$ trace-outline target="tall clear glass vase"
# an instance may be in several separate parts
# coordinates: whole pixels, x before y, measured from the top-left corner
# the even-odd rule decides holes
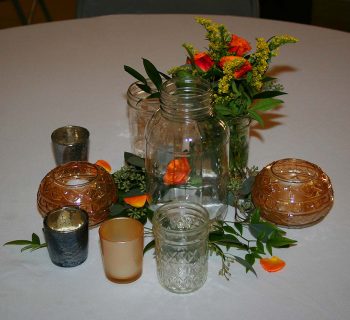
[[[230,146],[229,157],[230,169],[241,169],[246,167],[248,163],[250,131],[250,127],[251,119],[248,117],[236,117],[229,119],[225,120],[230,132]]]
[[[148,181],[148,190],[151,200],[151,208],[155,210],[162,205],[174,201],[189,201],[200,204],[207,209],[211,220],[224,218],[227,211],[228,159],[229,132],[224,122],[215,118],[213,114],[210,84],[201,78],[189,78],[187,79],[170,79],[164,83],[161,93],[161,107],[153,116],[146,129],[146,153],[145,162]]]

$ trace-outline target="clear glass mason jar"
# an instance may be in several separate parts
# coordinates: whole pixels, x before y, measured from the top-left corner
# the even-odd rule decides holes
[[[209,223],[209,215],[205,208],[195,203],[183,202],[172,202],[157,209],[153,218],[153,230],[155,241],[155,247],[157,267],[157,274],[159,282],[163,287],[172,292],[179,293],[188,293],[196,290],[203,286],[207,278],[208,266],[208,245]]]
[[[150,94],[141,89],[137,84],[143,84],[139,81],[138,81],[131,84],[128,89],[127,94],[128,112],[129,126],[131,141],[131,151],[135,154],[141,157],[145,157],[145,129],[148,122],[151,118],[155,111],[159,109],[160,105],[160,102],[158,98],[147,98]],[[156,89],[153,84],[154,83],[149,82],[149,86],[156,92]]]
[[[216,118],[213,114],[210,84],[205,80],[198,78],[187,78],[185,79],[170,79],[164,83],[161,92],[161,105],[148,124],[146,131],[146,154],[145,163],[148,181],[147,186],[151,201],[151,208],[154,210],[164,204],[174,200],[195,202],[201,204],[208,210],[210,219],[223,219],[227,212],[228,157],[229,139],[229,132],[224,122]]]

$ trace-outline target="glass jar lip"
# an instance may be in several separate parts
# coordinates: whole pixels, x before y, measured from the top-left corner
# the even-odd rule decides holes
[[[205,99],[211,100],[212,96],[212,92],[210,83],[206,80],[202,78],[198,77],[191,77],[179,78],[176,77],[169,79],[163,83],[161,91],[161,100],[168,99],[173,100],[179,97],[187,101],[196,100],[200,99],[207,100]],[[182,94],[174,94],[175,93],[179,93],[179,89],[183,90],[188,89]],[[168,90],[172,88],[174,89],[172,91]]]
[[[62,165],[58,167],[53,170],[53,178],[56,183],[61,186],[68,188],[81,188],[86,186],[90,184],[96,180],[98,176],[99,167],[91,163],[84,161],[73,161]],[[80,171],[74,174],[67,174],[67,167],[70,170],[78,169]],[[68,181],[71,181],[75,183],[68,184]]]
[[[140,101],[145,100],[147,100],[149,104],[150,103],[159,104],[159,98],[150,98],[149,100],[148,96],[151,94],[143,90],[138,86],[138,84],[142,84],[144,83],[140,81],[136,81],[132,83],[131,83],[127,91],[127,97],[128,101],[129,106],[134,107],[132,108],[138,109],[137,105]],[[153,83],[150,79],[146,79],[146,80],[148,84],[151,88],[152,89],[152,93],[156,93],[157,89]],[[132,104],[129,103],[131,101],[134,103]]]
[[[295,158],[286,158],[284,159],[278,160],[270,164],[269,166],[272,174],[280,180],[290,183],[296,184],[300,184],[308,182],[313,180],[318,177],[317,168],[315,168],[315,165],[307,161]],[[284,171],[284,166],[295,166],[295,169],[291,170],[287,168]]]
[[[197,203],[184,201],[173,201],[163,205],[157,209],[152,220],[153,227],[157,230],[161,230],[161,231],[171,235],[182,235],[182,236],[195,234],[203,230],[208,228],[210,222],[209,218],[209,214],[207,210],[201,205]],[[193,227],[193,228],[185,230],[172,230],[165,227],[161,225],[161,223],[157,220],[162,213],[163,212],[169,212],[177,208],[177,209],[184,208],[200,214],[201,224]]]

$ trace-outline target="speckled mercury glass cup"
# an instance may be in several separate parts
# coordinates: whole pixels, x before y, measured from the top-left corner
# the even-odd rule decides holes
[[[208,266],[208,245],[209,223],[209,215],[206,209],[198,204],[186,202],[172,202],[159,207],[156,211],[153,220],[153,229],[155,240],[157,271],[158,279],[161,285],[166,289],[175,293],[188,293],[196,290],[203,286],[207,278]]]
[[[52,145],[55,159],[57,166],[71,161],[88,161],[89,137],[89,131],[85,128],[77,126],[68,125],[57,129],[51,134]]]
[[[52,262],[57,265],[63,267],[74,267],[81,264],[86,260],[88,253],[88,214],[84,211],[76,207],[64,207],[59,209],[49,212],[44,219],[44,232],[49,254]]]
[[[119,217],[104,221],[99,229],[100,241],[103,261],[106,277],[113,282],[120,283],[129,283],[138,279],[142,273],[143,256],[144,234],[144,228],[141,222],[131,218]]]

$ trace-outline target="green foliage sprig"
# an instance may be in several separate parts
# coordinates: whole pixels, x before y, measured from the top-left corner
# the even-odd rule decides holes
[[[160,98],[160,92],[163,81],[164,80],[170,79],[170,77],[157,69],[148,59],[143,58],[143,65],[147,75],[148,79],[140,73],[130,66],[124,65],[124,70],[139,81],[141,83],[137,83],[137,86],[142,90],[149,94],[148,98]]]
[[[33,233],[32,236],[32,240],[15,240],[7,242],[3,245],[17,245],[24,246],[21,250],[21,252],[28,250],[32,251],[30,252],[37,250],[41,248],[47,247],[47,244],[45,243],[41,243],[39,236],[37,234]]]
[[[250,168],[246,167],[243,168],[239,167],[233,167],[230,171],[230,178],[228,186],[229,195],[230,199],[230,203],[234,207],[235,213],[235,220],[245,220],[253,209],[254,209],[254,205],[251,198],[251,191],[255,178],[258,173],[258,167],[254,166]]]
[[[146,191],[146,174],[144,166],[144,159],[125,151],[124,156],[125,165],[120,169],[112,174],[112,176],[117,187],[118,197],[118,201],[111,206],[110,217],[127,216],[138,220],[145,224],[147,220],[152,218],[153,212],[149,207],[148,202],[145,202],[144,206],[140,207],[136,207],[129,204],[124,201],[125,198],[137,196],[145,195]]]
[[[274,248],[288,247],[297,244],[295,240],[285,237],[286,232],[274,225],[261,219],[258,209],[254,209],[251,213],[247,221],[241,222],[218,221],[214,224],[213,229],[209,235],[209,249],[211,253],[219,256],[222,260],[222,267],[218,273],[228,279],[230,276],[230,264],[236,262],[245,267],[246,272],[252,272],[256,275],[253,266],[256,260],[261,258],[268,253],[272,255]],[[245,251],[245,255],[241,256],[233,254],[229,250],[233,248],[239,251]]]

